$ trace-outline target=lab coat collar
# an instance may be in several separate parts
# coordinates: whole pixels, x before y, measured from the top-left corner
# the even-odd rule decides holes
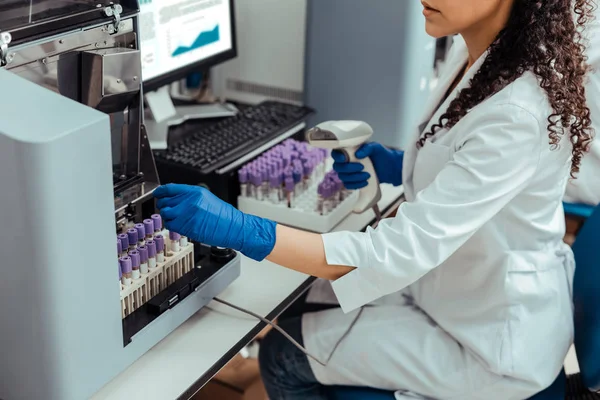
[[[420,129],[419,136],[428,128],[439,119],[439,118],[447,109],[451,101],[453,101],[461,90],[469,86],[471,80],[479,70],[488,55],[489,51],[484,52],[466,73],[457,85],[440,106],[439,105],[447,91],[458,75],[463,69],[468,61],[468,50],[464,39],[460,36],[455,36],[453,45],[454,49],[449,59],[447,70],[440,79],[438,85],[433,91],[426,104],[419,128]]]
[[[416,194],[413,192],[412,179],[418,150],[416,144],[422,133],[438,120],[442,113],[446,111],[451,101],[454,100],[460,91],[469,85],[471,80],[478,71],[488,55],[488,51],[484,52],[480,57],[465,74],[459,83],[439,107],[441,101],[450,86],[465,66],[468,60],[468,50],[464,40],[461,36],[456,36],[448,58],[446,67],[439,80],[438,84],[431,94],[425,105],[420,124],[414,129],[414,133],[405,150],[403,168],[403,181],[407,200],[411,201]]]

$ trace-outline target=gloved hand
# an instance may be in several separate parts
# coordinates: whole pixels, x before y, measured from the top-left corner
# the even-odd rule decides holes
[[[167,229],[188,237],[195,241],[210,245],[234,249],[255,260],[261,261],[271,253],[275,245],[276,235],[276,222],[243,213],[215,196],[208,190],[201,187],[176,184],[167,184],[156,189],[154,195],[157,199],[157,206]]]
[[[402,184],[402,168],[404,153],[403,151],[389,149],[378,143],[366,143],[357,150],[355,155],[359,159],[370,157],[372,162],[378,179],[380,183],[389,183],[398,186]],[[340,179],[344,184],[347,189],[359,189],[367,186],[367,181],[370,177],[369,173],[363,171],[363,165],[355,162],[351,163],[347,161],[345,155],[341,151],[333,150],[332,155],[334,162],[333,168],[338,174]]]

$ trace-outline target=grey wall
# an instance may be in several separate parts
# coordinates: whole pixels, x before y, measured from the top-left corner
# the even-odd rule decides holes
[[[311,120],[311,124],[334,119],[355,119],[367,121],[375,130],[375,140],[391,146],[405,147],[408,132],[416,127],[421,108],[427,97],[428,78],[432,77],[435,41],[426,35],[420,2],[412,0],[309,0],[308,5],[305,83],[305,103],[317,109],[317,115]]]

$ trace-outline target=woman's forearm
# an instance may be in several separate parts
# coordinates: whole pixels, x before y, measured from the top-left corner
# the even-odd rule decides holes
[[[353,267],[327,265],[323,241],[321,235],[306,232],[287,227],[277,224],[276,241],[275,247],[267,259],[272,262],[291,269],[310,275],[329,280],[335,280],[343,276],[354,269]]]

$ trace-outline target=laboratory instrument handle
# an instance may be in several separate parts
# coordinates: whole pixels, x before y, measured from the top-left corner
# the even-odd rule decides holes
[[[352,163],[354,162],[363,164],[364,172],[367,172],[370,176],[367,182],[367,186],[359,190],[359,197],[353,209],[354,213],[360,214],[377,205],[377,204],[381,198],[381,193],[379,181],[371,159],[368,157],[362,159],[358,159],[355,154],[361,145],[342,149],[340,151],[344,152],[348,161]]]

